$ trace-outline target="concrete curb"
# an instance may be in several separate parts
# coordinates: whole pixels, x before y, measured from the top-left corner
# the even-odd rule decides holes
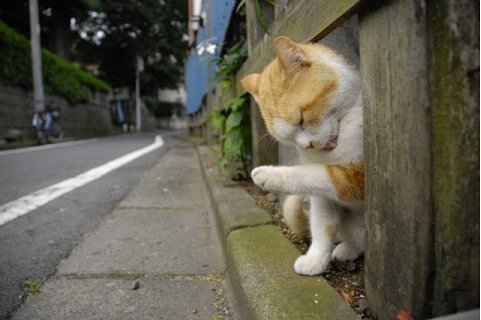
[[[360,318],[322,277],[305,277],[297,275],[293,269],[293,264],[299,252],[281,233],[276,227],[272,225],[270,216],[256,205],[254,199],[241,187],[224,187],[217,166],[218,160],[208,147],[202,146],[197,146],[197,150],[204,180],[209,194],[212,208],[215,214],[227,263],[231,284],[234,290],[241,318],[250,319],[286,319],[293,320],[316,319],[348,320]]]

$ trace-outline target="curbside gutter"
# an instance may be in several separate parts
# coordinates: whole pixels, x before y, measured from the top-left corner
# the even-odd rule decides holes
[[[228,268],[227,272],[236,297],[236,306],[241,313],[239,318],[248,319],[275,319],[302,320],[306,319],[329,320],[347,320],[360,318],[326,281],[323,277],[307,277],[296,274],[293,268],[293,264],[299,253],[293,244],[288,241],[271,221],[270,216],[257,206],[253,198],[242,187],[224,187],[222,178],[217,167],[218,160],[207,146],[196,146],[197,151],[205,184],[210,198],[211,205],[219,232]]]

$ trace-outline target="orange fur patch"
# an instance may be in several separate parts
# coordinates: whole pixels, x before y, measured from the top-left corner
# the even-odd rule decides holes
[[[352,163],[345,165],[327,165],[327,172],[338,193],[340,199],[345,200],[364,200],[364,164],[363,160],[358,162]]]
[[[302,66],[297,68],[295,74],[287,77],[286,73],[279,58],[274,59],[263,71],[259,76],[256,83],[257,87],[253,89],[248,81],[244,81],[243,83],[247,90],[255,96],[260,104],[260,110],[268,131],[275,136],[273,125],[273,121],[278,118],[284,120],[296,126],[300,121],[302,111],[302,117],[306,124],[313,125],[320,123],[325,108],[328,104],[333,92],[338,88],[338,76],[333,68],[321,60],[314,58],[321,53],[328,55],[336,55],[333,51],[320,45],[310,44],[298,46],[305,52],[310,62],[309,66]]]
[[[334,243],[337,238],[336,236],[337,232],[336,228],[334,226],[330,226],[330,225],[325,228],[326,235],[327,234],[333,243]]]
[[[323,90],[318,93],[310,103],[306,106],[301,107],[301,111],[304,119],[307,124],[317,124],[320,122],[320,118],[330,95],[338,86],[336,78],[331,79],[323,88]]]

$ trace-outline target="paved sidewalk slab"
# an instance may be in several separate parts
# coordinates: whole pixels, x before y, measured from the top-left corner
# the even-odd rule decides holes
[[[230,311],[229,293],[225,282],[226,268],[216,228],[213,224],[209,199],[203,180],[195,147],[182,140],[173,139],[176,144],[142,178],[137,186],[101,224],[93,233],[87,236],[57,268],[57,274],[44,284],[40,293],[28,301],[13,315],[13,319],[108,319],[211,319],[216,316],[223,320],[228,313],[231,320],[238,317]],[[140,288],[133,289],[137,280]]]
[[[270,221],[270,216],[255,206],[255,202],[242,187],[225,188],[215,167],[216,162],[207,148],[198,148],[204,167],[202,172],[195,149],[183,140],[182,147],[171,149],[141,180],[139,184],[91,235],[85,239],[59,267],[57,275],[45,283],[40,293],[24,305],[14,314],[13,319],[212,319],[219,315],[223,319],[349,320],[360,319],[322,277],[302,277],[293,272],[293,264],[299,252]],[[226,299],[235,302],[234,313],[224,312],[229,304]],[[228,278],[235,292],[234,299],[226,285]],[[224,258],[218,239],[226,250]],[[133,290],[135,281],[139,281],[140,287]],[[213,219],[213,210],[217,220]]]
[[[69,280],[61,279],[47,282],[39,295],[16,313],[12,319],[16,320],[33,319],[37,320],[56,319],[82,320],[107,319],[137,320],[142,319],[164,319],[168,320],[179,319],[212,319],[212,307],[215,303],[217,283],[204,281],[178,281],[174,280],[158,281],[141,281],[140,286],[137,290],[132,290],[132,281],[103,279],[95,280]],[[183,298],[179,303],[179,297]]]
[[[91,274],[121,272],[131,272],[145,274],[173,274],[177,275],[196,274],[207,274],[223,272],[225,268],[222,263],[221,255],[215,242],[213,231],[208,222],[206,208],[192,209],[173,208],[169,209],[139,209],[123,208],[117,210],[88,238],[74,249],[69,259],[63,261],[58,268],[58,274]]]
[[[197,155],[195,149],[191,147],[189,148],[173,148],[145,175],[142,181],[120,204],[119,207],[140,208],[164,208],[168,209],[174,207],[191,208],[208,207],[208,198],[202,178]]]
[[[231,231],[245,227],[257,225],[262,225],[271,223],[271,219],[268,213],[261,209],[257,206],[254,199],[244,190],[240,187],[224,187],[222,178],[219,172],[217,164],[217,159],[207,146],[198,147],[201,162],[204,167],[204,171],[207,187],[210,192],[213,208],[217,213],[217,217],[221,233],[226,237]]]

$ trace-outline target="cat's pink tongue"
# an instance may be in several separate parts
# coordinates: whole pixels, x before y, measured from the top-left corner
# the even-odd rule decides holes
[[[338,144],[337,141],[337,139],[334,140],[330,139],[323,148],[323,150],[332,150],[336,148]]]

